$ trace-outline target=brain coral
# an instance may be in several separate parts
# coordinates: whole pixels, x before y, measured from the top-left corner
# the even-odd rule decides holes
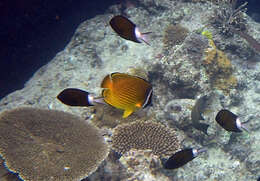
[[[100,164],[106,157],[108,153],[108,147],[98,129],[80,118],[68,113],[60,111],[31,108],[19,108],[1,113],[0,118],[0,155],[4,158],[6,167],[14,172],[19,173],[19,175],[23,180],[34,181],[38,180],[43,181],[68,181],[79,180],[84,178],[97,169]]]
[[[127,152],[131,149],[144,150],[151,149],[154,155],[163,156],[168,156],[176,152],[180,148],[180,144],[176,134],[174,130],[163,125],[163,124],[153,121],[136,121],[134,122],[120,125],[116,127],[112,136],[112,148],[119,153],[123,154]]]

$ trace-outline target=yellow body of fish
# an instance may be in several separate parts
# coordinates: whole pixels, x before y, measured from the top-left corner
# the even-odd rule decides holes
[[[150,102],[152,91],[152,87],[148,82],[143,79],[136,76],[134,76],[122,73],[113,73],[111,74],[106,76],[103,81],[101,85],[102,88],[104,88],[102,95],[104,97],[104,101],[114,107],[120,109],[124,110],[123,118],[125,118],[138,109],[143,107]]]

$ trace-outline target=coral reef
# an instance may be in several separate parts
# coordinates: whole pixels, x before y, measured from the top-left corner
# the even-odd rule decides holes
[[[211,24],[221,33],[226,36],[230,36],[234,34],[235,33],[231,30],[234,29],[238,31],[246,31],[246,22],[244,14],[246,10],[245,6],[247,5],[247,2],[243,4],[236,9],[235,10],[236,2],[231,0],[232,1],[226,0],[228,1],[221,1],[219,4],[219,8],[215,10],[215,12],[213,16],[210,19]]]
[[[163,124],[153,121],[137,121],[132,123],[119,125],[115,129],[111,139],[112,141],[112,148],[116,151],[122,154],[126,153],[128,151],[133,148],[134,149],[142,150],[151,149],[154,155],[163,156],[168,156],[174,153],[180,148],[180,144],[177,136],[174,130],[163,125]]]
[[[120,161],[122,165],[126,168],[127,168],[127,172],[129,175],[128,180],[145,181],[155,181],[159,180],[170,181],[171,179],[162,172],[162,167],[161,162],[158,156],[154,155],[153,154],[151,150],[141,150],[131,149],[120,158]]]
[[[237,85],[237,78],[233,75],[233,71],[230,60],[228,58],[223,51],[217,49],[217,48],[212,39],[209,39],[209,45],[210,47],[205,50],[205,55],[203,65],[205,67],[206,71],[210,78],[211,84],[212,86],[225,92],[226,94],[230,92],[230,89],[235,88]]]
[[[25,180],[70,180],[68,181],[83,179],[95,171],[100,164],[106,157],[108,153],[108,147],[103,138],[99,130],[76,116],[60,111],[48,110],[25,107],[3,112],[0,116],[0,154],[5,160],[5,164],[10,171],[18,173],[21,178]]]
[[[22,180],[18,178],[17,174],[12,173],[8,171],[4,165],[4,160],[1,159],[1,156],[0,159],[0,180],[3,181],[22,181]]]
[[[186,37],[188,36],[189,30],[181,25],[180,24],[174,25],[170,24],[172,25],[168,25],[164,31],[163,39],[164,47],[165,50],[168,50],[177,45],[178,45],[182,44]]]
[[[122,110],[116,109],[113,107],[109,105],[103,105],[101,104],[96,106],[90,109],[92,110],[91,120],[93,124],[100,128],[113,128],[120,124],[124,123],[128,123],[132,122],[136,120],[145,119],[147,119],[147,115],[145,111],[144,110],[140,110],[140,112],[136,113],[134,113],[128,117],[126,118],[122,118]]]
[[[128,74],[132,75],[137,76],[146,80],[148,80],[148,74],[147,70],[143,69],[145,68],[139,67],[130,67],[127,71]]]
[[[125,153],[120,159],[120,154],[116,154],[111,150],[108,158],[103,161],[99,168],[85,179],[90,181],[147,180],[168,180],[183,181],[192,180],[255,181],[259,175],[259,154],[260,136],[259,107],[260,103],[259,94],[260,77],[259,68],[260,64],[257,52],[252,49],[259,50],[260,25],[245,14],[243,6],[235,10],[231,0],[199,0],[196,4],[194,0],[183,0],[179,1],[165,0],[144,0],[135,2],[135,6],[122,8],[118,3],[110,7],[107,12],[87,20],[80,24],[71,40],[63,51],[59,52],[48,64],[38,70],[22,89],[14,92],[0,100],[0,112],[23,106],[32,106],[38,108],[62,110],[84,118],[84,124],[90,122],[100,127],[109,144],[113,144],[110,137],[115,129],[145,121],[157,120],[154,124],[163,124],[164,129],[175,130],[181,147],[204,147],[209,151],[179,169],[168,171],[162,169],[160,163],[152,148],[150,151],[125,149]],[[95,107],[88,108],[69,107],[60,103],[56,98],[59,92],[66,88],[73,87],[89,91],[98,97],[101,91],[100,84],[104,76],[113,72],[127,72],[132,73],[148,80],[153,86],[153,102],[152,106],[136,112],[127,119],[122,119],[120,110],[116,110],[106,105],[99,105]],[[150,46],[127,41],[119,38],[107,24],[112,17],[118,14],[123,14],[133,21],[144,32],[151,32],[149,39]],[[248,121],[247,126],[251,133],[232,134],[226,131],[216,123],[215,118],[218,111],[224,108],[237,114],[242,122]],[[207,135],[195,128],[191,115],[192,109],[198,99],[202,96],[207,95],[211,96],[212,91],[215,95],[205,109],[199,107],[198,112],[204,120],[198,120],[198,123],[209,124]],[[164,42],[164,31],[167,27],[177,25],[186,27],[189,31],[178,45],[172,44],[166,49]],[[41,148],[47,155],[56,148],[55,144],[43,144]],[[82,155],[73,154],[74,157],[80,156],[80,162],[85,159],[88,149],[81,147]],[[71,146],[87,139],[78,139],[68,145],[71,151]],[[157,139],[163,139],[161,135],[153,134],[158,136],[152,140],[161,143]],[[238,36],[233,34],[235,30],[245,33]],[[131,133],[123,134],[125,139],[131,138]],[[60,156],[67,153],[58,153],[53,154]],[[140,145],[147,139],[141,138]],[[204,35],[197,30],[205,30]],[[96,152],[87,155],[94,157]],[[19,151],[10,152],[19,155]],[[211,32],[212,36],[204,36]],[[40,126],[46,130],[45,124]],[[174,135],[170,141],[176,140]],[[68,122],[69,126],[76,123]],[[248,43],[240,37],[247,39]],[[41,143],[36,139],[35,143]],[[176,147],[172,146],[172,152]],[[38,155],[44,155],[41,151]],[[251,49],[247,44],[251,44]],[[138,131],[134,129],[128,131]]]
[[[163,102],[164,96],[162,95],[167,95],[166,97],[177,98],[193,98],[200,92],[204,92],[210,90],[207,78],[203,74],[203,72],[199,69],[203,62],[202,60],[205,49],[208,45],[208,41],[206,37],[203,36],[196,33],[191,33],[185,40],[182,45],[178,48],[171,51],[169,55],[164,57],[160,62],[156,62],[150,65],[149,70],[149,78],[154,86],[154,92],[157,92],[158,97],[160,97],[160,103]]]
[[[120,161],[120,155],[119,155],[115,152],[112,150],[110,150],[110,152],[108,156],[104,161],[99,167],[98,170],[82,181],[107,181],[126,180],[130,177],[129,173],[127,171],[128,168],[123,165]]]

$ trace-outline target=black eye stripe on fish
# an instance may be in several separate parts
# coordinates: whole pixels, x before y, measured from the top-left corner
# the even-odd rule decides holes
[[[106,76],[103,80],[101,84],[101,88],[104,88],[102,95],[104,96],[104,101],[114,107],[124,110],[123,118],[127,117],[133,112],[140,108],[143,108],[144,103],[146,102],[147,96],[147,91],[151,90],[152,88],[151,84],[149,83],[145,80],[136,76],[135,76],[130,75],[122,73],[116,72]]]
[[[218,124],[223,128],[228,131],[235,132],[242,132],[244,130],[248,132],[249,132],[247,128],[246,128],[244,124],[245,122],[243,123],[242,124],[238,117],[238,116],[231,112],[231,111],[225,109],[221,109],[217,114],[215,119]]]
[[[151,104],[152,98],[151,100],[153,92],[153,91],[154,90],[150,89],[146,96],[146,99],[144,103],[143,104],[143,108],[145,108],[149,105]]]

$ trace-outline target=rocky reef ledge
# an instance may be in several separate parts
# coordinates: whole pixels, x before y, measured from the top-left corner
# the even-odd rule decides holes
[[[243,7],[234,7],[231,1],[225,0],[220,1],[208,0],[142,0],[138,1],[130,1],[110,7],[105,14],[97,16],[80,24],[70,42],[63,51],[59,52],[52,61],[38,70],[25,85],[23,89],[13,92],[0,101],[0,108],[1,112],[19,107],[28,106],[39,108],[61,110],[74,114],[88,120],[106,132],[108,143],[115,127],[120,124],[128,124],[137,120],[153,120],[175,130],[180,140],[181,147],[205,147],[208,151],[188,164],[176,170],[167,171],[163,169],[158,155],[154,155],[151,151],[131,149],[119,159],[112,149],[109,155],[96,172],[92,173],[86,180],[139,180],[156,181],[160,180],[193,181],[212,180],[231,181],[254,181],[260,176],[260,70],[260,57],[259,52],[260,32],[260,25],[252,20],[244,11]],[[110,107],[81,108],[69,107],[56,100],[58,93],[69,86],[86,90],[100,96],[101,92],[100,83],[104,77],[113,72],[127,72],[139,75],[148,80],[153,86],[153,106],[132,115],[124,120]],[[122,14],[126,16],[138,26],[142,32],[152,32],[149,38],[150,47],[143,43],[136,43],[122,39],[109,27],[109,21],[113,16]],[[248,121],[247,126],[250,132],[230,133],[221,128],[215,121],[216,113],[223,108],[228,109],[237,114],[242,122]],[[208,106],[202,110],[198,110],[205,120],[195,120],[190,117],[197,99],[205,95],[209,97]],[[196,128],[194,121],[200,121],[210,126],[206,134]]]

